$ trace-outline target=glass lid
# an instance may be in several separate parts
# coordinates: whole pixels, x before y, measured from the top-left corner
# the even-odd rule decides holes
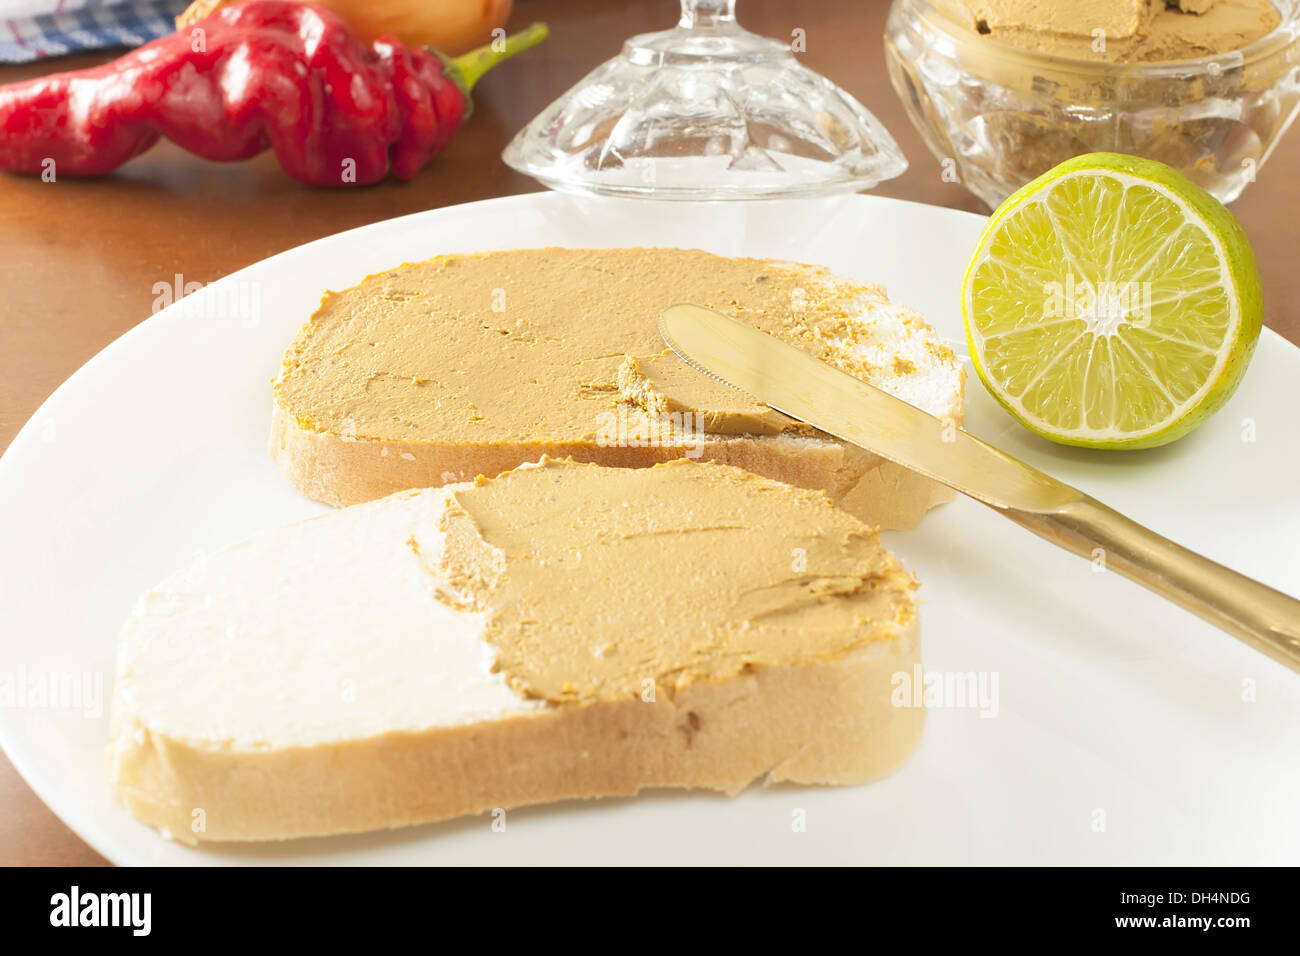
[[[682,0],[682,17],[674,29],[629,38],[619,55],[596,68],[519,132],[503,153],[505,163],[556,190],[660,199],[715,200],[777,198],[859,191],[901,174],[908,164],[890,134],[860,102],[830,81],[800,64],[788,45],[747,32],[735,22],[735,0]]]

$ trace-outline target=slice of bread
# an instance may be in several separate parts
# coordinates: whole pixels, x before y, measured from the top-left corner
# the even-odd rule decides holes
[[[703,787],[734,794],[756,779],[814,784],[860,784],[888,774],[905,762],[921,734],[923,709],[891,706],[892,677],[920,661],[913,580],[880,545],[874,531],[812,493],[725,466],[682,461],[636,471],[544,460],[491,480],[406,492],[261,534],[172,576],[142,598],[121,637],[112,719],[111,780],[118,797],[137,818],[184,842],[268,840],[403,826],[547,801],[633,794],[646,787]]]
[[[961,424],[964,372],[950,348],[916,313],[890,303],[883,289],[837,277],[821,267],[752,259],[733,259],[682,249],[538,249],[445,256],[371,276],[354,288],[327,295],[287,352],[275,390],[271,453],[291,482],[311,498],[341,507],[406,489],[436,486],[499,473],[544,454],[619,467],[640,467],[683,457],[720,461],[797,486],[825,491],[842,507],[871,524],[892,528],[911,527],[929,508],[952,498],[952,492],[891,463],[769,410],[702,376],[682,376],[656,332],[658,314],[676,301],[694,301],[746,320],[955,425]]]

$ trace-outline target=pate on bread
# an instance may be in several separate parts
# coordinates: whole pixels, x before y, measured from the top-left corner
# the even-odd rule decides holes
[[[136,817],[183,842],[269,840],[395,827],[556,800],[633,794],[646,787],[703,787],[734,794],[755,780],[857,785],[901,767],[919,739],[923,710],[893,705],[893,676],[920,662],[914,580],[880,544],[875,531],[814,493],[723,465],[682,461],[634,471],[546,460],[493,479],[402,493],[262,533],[179,572],[142,597],[121,635],[112,717],[111,780],[116,795]]]
[[[613,466],[640,467],[682,457],[720,461],[805,488],[824,490],[842,507],[868,522],[887,527],[914,526],[927,509],[952,498],[952,492],[901,467],[784,416],[688,369],[667,351],[657,332],[658,314],[676,301],[697,302],[752,324],[954,425],[961,424],[964,370],[946,343],[918,314],[890,302],[882,288],[838,277],[824,268],[769,260],[730,258],[684,249],[573,249],[547,248],[443,256],[371,276],[353,288],[327,294],[288,350],[274,393],[272,455],[292,483],[311,498],[341,507],[408,488],[431,487],[504,471],[545,454]]]

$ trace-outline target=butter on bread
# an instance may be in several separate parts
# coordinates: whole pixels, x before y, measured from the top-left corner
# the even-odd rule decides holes
[[[121,636],[112,718],[111,780],[119,799],[141,820],[184,842],[270,840],[396,827],[542,802],[630,794],[647,787],[700,787],[735,793],[757,779],[814,784],[863,784],[901,767],[919,739],[924,710],[891,705],[892,676],[919,663],[919,637],[912,579],[880,545],[874,531],[832,506],[825,497],[716,464],[680,462],[634,471],[546,460],[494,479],[397,494],[260,534],[169,578],[142,598]],[[539,595],[550,593],[571,610],[562,621]],[[530,522],[528,509],[541,499],[546,513]]]
[[[642,467],[682,457],[716,460],[801,487],[826,491],[842,507],[871,524],[907,528],[953,492],[900,467],[764,408],[731,389],[688,370],[667,351],[657,332],[658,313],[677,301],[696,301],[753,324],[955,425],[962,417],[964,371],[950,348],[917,314],[890,302],[882,288],[845,279],[819,267],[767,260],[727,258],[685,249],[565,249],[551,248],[443,256],[371,276],[352,289],[328,293],[289,349],[275,387],[271,453],[291,482],[308,496],[332,505],[355,504],[407,488],[432,487],[507,470],[545,454],[620,467]]]

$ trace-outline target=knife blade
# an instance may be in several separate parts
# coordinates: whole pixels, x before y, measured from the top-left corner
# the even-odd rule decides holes
[[[693,304],[675,304],[662,313],[659,327],[665,343],[687,364],[791,417],[807,423],[995,507],[1048,512],[1082,497],[1082,493],[984,442],[955,426],[813,357],[809,353],[718,312]]]

